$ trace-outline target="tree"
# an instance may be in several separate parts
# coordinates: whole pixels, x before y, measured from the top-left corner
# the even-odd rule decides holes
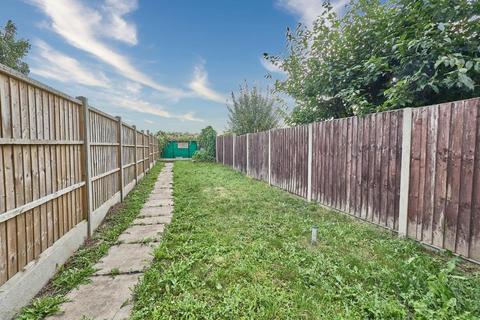
[[[279,126],[282,115],[282,110],[276,106],[277,100],[269,95],[260,93],[255,85],[250,91],[247,84],[242,85],[244,86],[240,86],[240,90],[237,97],[232,91],[232,104],[228,106],[229,116],[229,130],[237,135],[268,130]]]
[[[27,54],[31,47],[29,41],[24,39],[16,40],[17,29],[14,23],[10,20],[8,20],[4,28],[0,28],[0,63],[5,65],[18,71],[25,75],[29,75],[29,69],[28,64],[22,61],[22,60]]]
[[[210,126],[205,127],[207,128],[202,129],[200,134],[199,137],[199,145],[201,149],[205,150],[206,155],[212,159],[213,160],[215,159],[216,155],[216,140],[217,132]]]
[[[313,121],[388,110],[432,104],[473,97],[480,95],[480,2],[467,0],[359,0],[350,2],[343,17],[339,17],[328,3],[324,4],[325,10],[310,29],[300,25],[295,31],[287,30],[288,56],[265,55],[269,60],[288,73],[286,80],[276,82],[275,88],[292,96],[298,104],[286,121],[293,124],[308,123]]]

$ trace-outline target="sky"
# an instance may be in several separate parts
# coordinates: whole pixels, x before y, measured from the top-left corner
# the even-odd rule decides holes
[[[263,53],[280,54],[285,50],[285,32],[287,27],[295,27],[299,21],[309,26],[322,9],[322,0],[102,0],[2,0],[2,9],[0,13],[0,24],[4,25],[10,18],[17,25],[19,37],[28,39],[32,46],[25,61],[29,64],[31,77],[72,96],[86,96],[91,105],[113,115],[122,117],[123,121],[152,132],[159,131],[197,132],[210,124],[220,133],[227,129],[228,113],[227,105],[230,100],[230,93],[237,90],[244,81],[257,85],[264,89],[272,86],[275,79],[283,79],[286,75],[262,59]],[[338,0],[333,4],[339,8],[345,5],[345,0]]]

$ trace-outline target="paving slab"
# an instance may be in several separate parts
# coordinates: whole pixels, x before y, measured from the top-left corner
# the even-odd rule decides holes
[[[171,188],[158,188],[157,190],[153,189],[152,194],[160,194],[164,196],[172,196],[173,194],[173,192]]]
[[[160,199],[158,200],[148,200],[144,205],[144,207],[164,207],[168,206],[173,207],[173,200],[171,199]]]
[[[112,274],[112,269],[121,274],[126,273],[141,272],[153,259],[152,253],[153,249],[150,244],[141,244],[135,243],[133,244],[122,244],[111,247],[106,256],[101,259],[100,262],[95,265],[94,268],[99,270],[94,275],[101,275]]]
[[[158,224],[168,224],[170,223],[172,218],[171,215],[169,216],[160,216],[144,217],[140,217],[134,220],[133,224],[135,225],[139,225]]]
[[[119,242],[124,243],[138,243],[150,241],[159,241],[164,230],[164,225],[133,225],[123,232],[118,239]]]
[[[72,291],[67,295],[68,302],[62,304],[60,313],[49,317],[47,319],[63,320],[98,319],[110,319],[115,320],[128,319],[132,306],[129,302],[131,295],[131,291],[138,280],[141,274],[128,274],[124,275],[118,275],[114,277],[108,276],[91,277],[92,282],[81,286],[79,288]]]
[[[137,217],[141,217],[160,216],[170,216],[172,215],[173,207],[167,206],[163,207],[146,207],[142,208],[138,216]]]
[[[154,186],[154,190],[158,188],[164,188],[164,189],[166,188],[171,189],[172,185],[170,181],[172,179],[170,179],[163,181],[159,181],[159,183],[155,185]]]
[[[154,190],[157,189],[171,189],[172,185],[173,184],[169,181],[163,181],[154,185]]]
[[[152,193],[149,198],[157,198],[162,199],[160,198],[167,199],[173,199],[173,194],[169,192],[164,192],[163,190],[159,190],[161,191],[153,192]],[[166,188],[165,190],[167,190]]]

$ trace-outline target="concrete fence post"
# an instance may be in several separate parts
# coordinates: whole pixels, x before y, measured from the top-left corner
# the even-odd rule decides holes
[[[271,130],[269,130],[268,133],[268,181],[269,185],[273,184],[271,182]]]
[[[402,143],[401,169],[400,178],[400,189],[399,212],[398,234],[401,238],[407,236],[408,222],[409,191],[410,169],[411,140],[412,130],[412,108],[405,108],[403,111]]]
[[[249,161],[250,157],[249,153],[249,138],[250,134],[248,133],[247,132],[246,139],[246,171],[247,177],[249,174],[249,170],[250,166]]]
[[[312,194],[312,155],[313,137],[312,133],[313,129],[313,125],[311,124],[312,123],[308,124],[308,148],[307,169],[307,201],[311,202]]]
[[[147,169],[148,167],[147,171],[149,171],[151,167],[150,164],[150,154],[151,150],[150,139],[150,134],[149,130],[145,131],[147,132],[146,138],[147,142],[147,158],[148,156],[147,164],[148,162]]]
[[[141,130],[142,140],[142,165],[143,171],[142,171],[145,175],[146,171],[145,160],[145,130]]]
[[[93,235],[92,218],[92,182],[91,178],[90,143],[90,136],[89,113],[89,109],[88,102],[87,98],[83,97],[76,97],[82,102],[83,110],[83,138],[83,178],[85,182],[84,203],[85,203],[84,208],[86,214],[87,222],[87,232],[89,237]]]
[[[138,159],[137,140],[137,132],[136,127],[137,126],[133,125],[134,133],[134,150],[135,148],[134,157],[134,161],[135,179],[135,185],[139,184],[138,183]]]
[[[119,142],[118,149],[118,163],[120,171],[119,172],[120,190],[121,200],[123,203],[124,195],[124,184],[123,163],[123,132],[122,121],[120,116],[116,117],[118,121],[118,144]]]

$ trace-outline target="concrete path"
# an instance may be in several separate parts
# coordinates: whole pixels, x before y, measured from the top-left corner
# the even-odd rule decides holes
[[[173,209],[172,184],[173,178],[172,163],[166,163],[156,182],[155,187],[140,213],[133,223],[119,238],[118,245],[112,246],[106,255],[94,267],[98,270],[91,278],[91,282],[71,291],[67,296],[68,302],[61,305],[61,312],[46,319],[66,319],[70,320],[83,319],[128,319],[132,307],[131,302],[132,289],[138,281],[142,274],[144,269],[153,260],[152,251],[160,240],[166,224],[170,223]]]

